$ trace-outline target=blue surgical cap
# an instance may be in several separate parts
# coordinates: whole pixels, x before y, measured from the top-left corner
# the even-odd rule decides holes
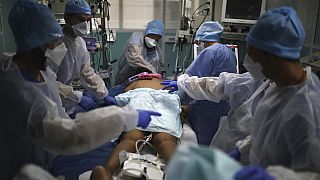
[[[215,179],[222,180],[229,180],[234,179],[234,174],[241,169],[241,165],[237,162],[232,159],[226,154],[217,149],[211,149],[205,146],[187,145],[182,145],[178,147],[175,154],[170,161],[166,169],[166,180],[175,180],[179,179],[188,180],[193,180],[197,179],[204,180],[211,180]]]
[[[199,28],[196,33],[195,40],[204,41],[212,42],[216,42],[220,40],[220,36],[223,31],[223,26],[216,21],[209,21],[204,23],[199,27]]]
[[[263,15],[262,15],[258,21],[251,29],[246,38],[246,42],[251,45],[257,48],[278,56],[291,59],[298,59],[300,56],[300,52],[305,36],[305,32],[300,20],[294,9],[287,7],[281,7],[279,8],[275,8],[268,11]]]
[[[147,24],[147,25],[146,29],[145,34],[154,34],[162,36],[163,35],[164,27],[164,26],[160,20],[156,19],[151,21]]]
[[[200,31],[197,31],[195,35],[194,41],[195,40],[200,41],[200,40],[203,35],[198,32]]]
[[[79,13],[84,14],[91,15],[91,11],[90,7],[86,1],[84,0],[71,0],[66,4],[64,13]]]
[[[11,27],[15,40],[17,47],[17,52],[21,52],[30,50],[45,44],[51,41],[64,36],[60,26],[51,11],[47,6],[40,4],[31,0],[18,0],[13,7],[10,12],[9,17],[9,23]]]

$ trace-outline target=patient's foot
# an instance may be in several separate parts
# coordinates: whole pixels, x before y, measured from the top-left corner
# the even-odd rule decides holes
[[[96,166],[92,172],[90,176],[90,180],[112,180],[112,175],[102,166]]]

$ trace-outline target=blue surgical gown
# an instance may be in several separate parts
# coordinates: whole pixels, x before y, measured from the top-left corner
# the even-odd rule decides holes
[[[194,131],[196,132],[199,144],[210,145],[212,139],[214,135],[218,128],[219,124],[220,117],[226,116],[230,108],[228,103],[225,99],[218,103],[211,102],[206,100],[195,100],[190,103],[190,107],[188,119],[191,124]],[[189,76],[208,77],[218,77],[221,72],[236,72],[236,57],[233,51],[229,48],[224,45],[220,44],[214,44],[204,49],[188,68],[186,72]]]

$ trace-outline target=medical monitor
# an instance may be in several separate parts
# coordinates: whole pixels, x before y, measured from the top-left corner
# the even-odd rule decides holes
[[[221,21],[226,23],[251,24],[255,24],[259,17],[264,13],[265,9],[266,0],[223,0],[222,7],[222,12]]]

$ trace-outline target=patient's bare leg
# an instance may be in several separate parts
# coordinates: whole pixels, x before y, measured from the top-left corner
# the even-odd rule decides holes
[[[176,149],[177,145],[177,138],[167,133],[161,132],[159,133],[155,133],[153,134],[152,143],[158,151],[158,152],[163,158],[166,162],[168,162],[174,153]]]
[[[128,152],[135,152],[135,144],[137,140],[142,139],[144,138],[145,134],[145,133],[136,129],[128,132],[121,138],[120,143],[116,146],[111,155],[108,161],[104,167],[105,168],[105,172],[101,172],[104,170],[100,168],[102,167],[96,167],[92,172],[90,179],[93,180],[107,180],[112,179],[112,175],[117,171],[120,166],[119,159],[119,153],[122,149]]]

